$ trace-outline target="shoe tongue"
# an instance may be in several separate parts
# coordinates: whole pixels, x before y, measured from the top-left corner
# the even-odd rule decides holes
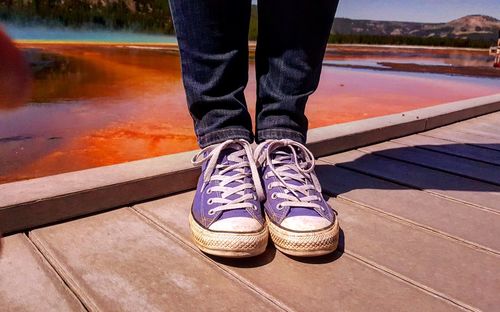
[[[277,166],[280,166],[284,164],[290,164],[294,167],[296,167],[300,166],[300,163],[304,161],[303,156],[299,153],[297,153],[297,159],[299,163],[297,164],[292,153],[288,147],[282,147],[272,152],[274,153],[272,158],[274,159],[279,156],[281,159],[280,162],[281,164]],[[295,170],[288,169],[287,171],[290,172],[295,173]],[[281,158],[281,157],[286,156],[286,158]]]
[[[289,147],[283,147],[276,149],[273,153],[273,159],[277,156],[288,156],[288,158],[286,159],[280,160],[281,164],[277,165],[275,165],[276,168],[285,165],[290,164],[292,168],[294,168],[298,167],[301,161],[303,161],[303,159],[300,153],[297,153],[297,157],[299,162],[299,164],[296,164],[292,153]],[[294,179],[289,179],[285,182],[296,186],[300,186],[304,184]],[[288,170],[284,170],[289,173],[296,174],[298,173],[298,169],[286,169]],[[297,195],[301,198],[305,196],[307,196],[299,192],[297,192]]]
[[[233,159],[230,159],[230,155],[233,153],[239,151],[244,148],[238,144],[231,144],[223,150],[221,152],[217,163],[226,166],[232,165],[238,163],[238,162]],[[234,181],[226,185],[228,187],[237,187],[242,184],[236,181]],[[228,176],[232,176],[237,174],[240,172],[232,170],[225,173],[224,175]],[[228,199],[233,200],[239,198],[241,195],[237,193],[229,196]],[[251,177],[247,176],[244,180],[245,183],[252,183]],[[248,173],[251,171],[249,167],[243,169]],[[241,158],[247,160],[247,156],[241,156]],[[250,189],[246,189],[245,194],[250,192]],[[219,172],[224,169],[220,169],[216,171]]]
[[[231,165],[237,163],[233,160],[229,159],[229,156],[233,153],[243,149],[242,145],[236,144],[232,144],[224,148],[220,153],[219,158],[217,162],[218,164],[227,165]]]
[[[284,160],[285,163],[293,163],[293,156],[289,148],[283,147],[282,147],[274,151],[273,150],[274,157],[279,156],[281,157],[286,156],[289,158]]]

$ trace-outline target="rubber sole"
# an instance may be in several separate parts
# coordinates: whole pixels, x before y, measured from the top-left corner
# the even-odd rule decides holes
[[[324,255],[331,253],[337,249],[339,238],[339,223],[337,219],[330,227],[318,231],[302,232],[290,231],[276,225],[269,220],[267,222],[271,238],[276,248],[283,253],[293,256],[302,257],[312,257]]]
[[[189,217],[189,222],[193,240],[196,246],[205,253],[217,256],[231,258],[243,258],[256,256],[261,254],[266,250],[269,234],[267,226],[265,224],[260,232],[239,233],[235,232],[223,232],[213,231],[203,228],[194,218],[191,213]]]

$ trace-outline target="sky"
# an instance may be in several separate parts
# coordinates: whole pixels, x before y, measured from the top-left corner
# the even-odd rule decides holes
[[[340,0],[338,11],[336,16],[357,19],[387,20],[396,21],[438,22],[447,22],[467,15],[476,14],[490,15],[500,20],[500,0]],[[315,1],[313,0],[302,0],[305,1]],[[253,0],[254,4],[257,1]]]

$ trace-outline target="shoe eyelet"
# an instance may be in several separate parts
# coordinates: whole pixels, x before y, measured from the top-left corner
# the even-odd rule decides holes
[[[210,205],[214,204],[213,203],[213,199],[211,198],[207,200],[207,204]]]
[[[277,199],[277,193],[273,193],[271,196],[272,199]]]
[[[267,189],[269,190],[273,189],[272,188],[271,184],[268,184]]]
[[[280,202],[279,205],[278,203],[276,207],[277,209],[278,210],[282,210],[283,208],[282,204]]]
[[[212,188],[208,188],[206,193],[208,194],[212,194],[213,192]]]
[[[212,216],[213,215],[216,213],[211,209],[208,211],[208,215]]]
[[[253,210],[257,211],[258,209],[259,208],[255,205],[253,205]]]
[[[257,200],[257,198],[255,194],[252,194],[252,198],[253,200]]]

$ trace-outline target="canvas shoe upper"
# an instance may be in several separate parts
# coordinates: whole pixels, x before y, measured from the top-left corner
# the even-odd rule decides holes
[[[313,155],[303,144],[290,140],[269,140],[260,144],[255,151],[254,156],[260,169],[266,198],[264,204],[265,211],[271,222],[287,230],[296,231],[316,231],[331,226],[335,220],[335,214],[323,197],[321,187],[314,171],[315,164]]]
[[[199,179],[192,210],[193,218],[201,225],[209,230],[220,231],[249,232],[261,229],[264,223],[260,201],[264,196],[257,169],[253,159],[250,144],[244,140],[229,140],[220,144],[208,147],[199,152],[192,160],[193,164],[202,166],[202,172]]]

